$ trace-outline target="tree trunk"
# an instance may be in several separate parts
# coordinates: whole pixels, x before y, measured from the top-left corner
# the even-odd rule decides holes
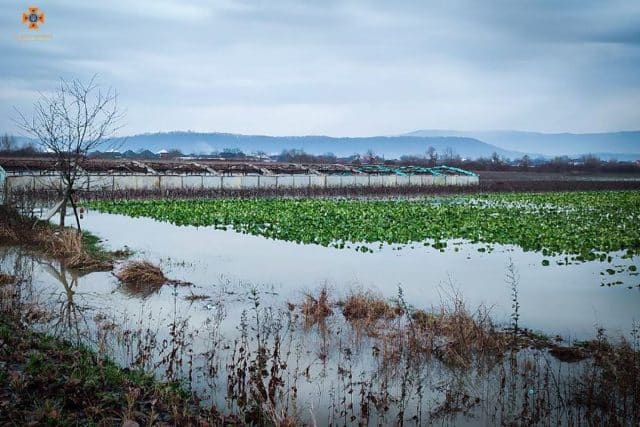
[[[77,211],[77,207],[75,201],[73,200],[73,196],[70,195],[69,200],[72,206],[74,214],[76,221],[77,228],[79,235],[81,232],[81,227],[78,214]]]
[[[67,198],[65,195],[65,198],[61,206],[59,211],[60,213],[60,217],[59,226],[61,230],[65,227],[66,206],[67,202]]]

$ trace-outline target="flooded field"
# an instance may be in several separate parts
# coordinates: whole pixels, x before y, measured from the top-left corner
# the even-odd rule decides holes
[[[102,213],[90,209],[84,215],[82,227],[101,238],[107,249],[118,250],[126,247],[134,252],[131,258],[158,264],[169,279],[180,281],[149,290],[122,285],[112,272],[97,272],[81,275],[56,262],[15,247],[1,248],[2,271],[20,270],[27,278],[21,296],[32,304],[33,320],[41,330],[91,345],[123,366],[152,370],[160,377],[179,381],[204,401],[256,423],[291,415],[304,422],[337,425],[360,423],[383,424],[396,423],[470,425],[481,423],[552,420],[565,423],[582,419],[588,410],[566,399],[586,384],[584,375],[591,371],[586,347],[567,359],[560,350],[582,340],[626,337],[636,347],[640,312],[640,280],[634,267],[639,258],[624,251],[611,252],[607,259],[573,263],[566,255],[527,251],[515,245],[474,243],[461,239],[449,239],[446,244],[368,244],[369,251],[356,250],[358,244],[345,243],[343,248],[279,240],[208,226],[178,226],[148,218]],[[365,298],[368,307],[378,304],[378,314],[354,311],[353,305]],[[426,343],[414,338],[430,328],[441,330]],[[517,351],[505,343],[511,339]]]
[[[91,211],[83,221],[86,229],[104,238],[107,247],[113,250],[127,246],[136,253],[135,257],[160,264],[169,277],[192,282],[195,286],[183,292],[207,293],[223,285],[253,287],[274,293],[281,302],[298,300],[306,293],[327,285],[341,298],[356,288],[376,290],[386,298],[394,298],[401,286],[408,303],[419,308],[427,308],[447,300],[452,292],[460,292],[471,307],[482,304],[493,307],[496,318],[508,323],[511,310],[511,293],[506,278],[507,267],[511,261],[520,276],[521,322],[531,328],[550,333],[559,333],[583,339],[594,335],[594,325],[602,326],[615,333],[628,332],[634,316],[640,318],[640,289],[629,290],[626,286],[602,287],[602,272],[609,268],[608,263],[597,262],[543,266],[541,253],[523,251],[517,247],[494,245],[493,252],[477,252],[485,245],[469,244],[452,245],[444,251],[418,245],[383,246],[372,253],[363,253],[346,248],[341,250],[314,245],[299,244],[206,227],[177,226],[144,218],[134,218]],[[626,275],[623,279],[630,285],[640,284],[640,277]],[[114,287],[118,280],[106,274],[106,280]],[[159,294],[149,301],[159,300],[159,306],[165,305]],[[634,260],[619,260],[620,264],[631,265]]]

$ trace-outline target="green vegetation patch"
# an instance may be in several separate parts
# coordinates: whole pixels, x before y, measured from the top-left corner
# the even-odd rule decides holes
[[[579,261],[598,259],[613,251],[626,250],[628,257],[638,254],[640,247],[640,191],[603,191],[597,192],[532,193],[493,194],[418,200],[383,201],[373,200],[278,199],[173,200],[149,201],[113,201],[95,202],[90,205],[103,212],[123,214],[135,217],[147,217],[179,225],[212,226],[221,229],[231,228],[239,232],[302,243],[311,243],[342,248],[349,242],[368,243],[407,244],[413,242],[430,242],[440,248],[445,240],[461,238],[474,243],[515,244],[526,250],[541,251],[546,255],[573,254]]]

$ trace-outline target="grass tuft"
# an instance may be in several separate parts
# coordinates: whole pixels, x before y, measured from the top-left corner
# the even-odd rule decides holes
[[[115,276],[123,283],[129,292],[135,295],[148,296],[160,289],[165,283],[169,282],[160,268],[146,261],[133,261],[126,264]]]
[[[351,294],[344,302],[342,309],[343,316],[349,321],[354,322],[362,321],[368,324],[372,324],[382,319],[393,319],[403,314],[403,310],[398,305],[394,306],[390,304],[383,299],[370,292],[361,292]]]

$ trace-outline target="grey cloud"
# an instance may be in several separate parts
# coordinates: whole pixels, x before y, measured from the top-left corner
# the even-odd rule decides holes
[[[129,113],[127,133],[159,130],[186,129],[268,133],[358,135],[402,132],[424,127],[470,129],[513,128],[548,131],[587,131],[637,127],[640,123],[640,73],[640,3],[631,1],[457,1],[443,2],[370,0],[334,0],[311,2],[295,0],[151,1],[76,2],[68,0],[40,3],[48,18],[43,30],[52,34],[53,41],[18,44],[14,36],[24,32],[18,19],[22,6],[3,0],[0,4],[2,62],[0,68],[0,130],[13,128],[8,118],[14,104],[25,109],[35,98],[35,92],[52,88],[59,77],[88,77],[98,72],[103,83],[116,87]]]

